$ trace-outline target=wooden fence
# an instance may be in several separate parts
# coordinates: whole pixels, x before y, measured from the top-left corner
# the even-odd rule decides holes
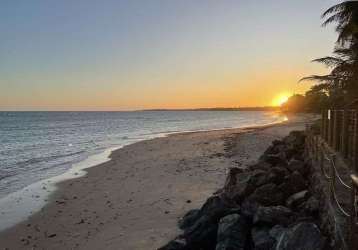
[[[306,144],[308,152],[307,153],[312,156],[313,161],[319,164],[322,174],[329,184],[330,196],[331,201],[340,212],[343,215],[348,219],[349,225],[349,240],[347,248],[352,249],[358,249],[358,206],[357,208],[358,195],[358,115],[356,110],[350,109],[344,110],[326,110],[322,112],[322,118],[320,132],[318,135],[308,131]],[[350,194],[349,206],[344,206],[338,196],[342,194]],[[348,168],[343,171],[336,165],[336,159],[338,156],[343,160]],[[328,147],[333,153],[326,152]],[[328,169],[325,168],[325,162],[328,163]],[[337,196],[337,190],[340,190],[340,194]]]
[[[325,142],[345,159],[347,165],[351,167],[351,169],[357,172],[358,168],[358,123],[357,110],[348,109],[346,110],[329,110],[323,111],[322,115],[321,136]]]

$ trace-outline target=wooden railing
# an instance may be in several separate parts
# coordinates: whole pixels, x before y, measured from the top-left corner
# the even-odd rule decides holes
[[[358,173],[358,115],[357,110],[349,109],[343,110],[327,110],[322,113],[322,120],[319,134],[315,134],[308,129],[306,144],[307,153],[315,163],[319,164],[321,172],[329,185],[330,196],[331,202],[344,217],[348,219],[349,236],[349,240],[347,248],[352,249],[358,249],[358,175],[355,173]],[[336,161],[338,155],[343,160],[348,169],[343,169],[337,166]],[[341,203],[343,199],[340,195],[350,193],[349,206]],[[340,189],[340,194],[337,194],[337,189]],[[331,149],[329,153],[327,149]]]
[[[322,115],[321,136],[324,141],[332,148],[344,158],[348,166],[353,170],[358,171],[358,122],[357,111],[352,109],[346,109],[344,110],[327,110],[323,111]]]
[[[313,162],[318,165],[322,175],[326,180],[329,185],[330,200],[334,203],[337,208],[342,215],[346,217],[350,217],[351,213],[350,208],[345,207],[338,198],[337,189],[341,190],[344,189],[346,193],[351,193],[352,185],[345,179],[349,178],[349,175],[347,176],[342,175],[338,169],[336,163],[336,155],[333,153],[329,153],[325,144],[321,137],[317,135],[309,134],[306,141],[306,148],[310,151],[306,154],[310,155]]]
[[[358,232],[358,209],[357,205],[358,189],[358,176],[354,174],[351,175],[352,185],[352,193],[351,198],[352,196],[351,218],[350,223],[351,221],[350,230],[350,249],[357,249],[358,243],[358,236],[357,238]]]

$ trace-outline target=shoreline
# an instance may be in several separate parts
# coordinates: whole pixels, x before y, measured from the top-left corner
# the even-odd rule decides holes
[[[58,184],[64,181],[80,178],[87,174],[87,169],[98,165],[110,161],[110,156],[112,152],[121,148],[121,147],[109,148],[98,154],[90,155],[89,157],[82,161],[74,163],[72,167],[64,173],[35,182],[0,199],[0,206],[1,210],[0,217],[1,224],[0,225],[0,233],[5,230],[14,226],[24,221],[30,216],[38,212],[50,202],[50,198],[54,193],[58,191]]]
[[[108,187],[101,187],[112,180],[111,175],[122,178],[122,182],[134,187],[138,187],[138,183],[134,183],[133,180],[127,180],[136,177],[136,171],[140,171],[136,163],[138,156],[132,157],[126,155],[131,154],[142,153],[150,155],[153,152],[160,154],[158,150],[150,149],[150,146],[164,146],[168,144],[172,144],[178,141],[183,144],[187,143],[191,144],[193,140],[202,143],[203,138],[215,140],[214,151],[221,151],[225,146],[225,138],[235,136],[241,136],[248,133],[263,130],[280,126],[287,127],[290,122],[282,123],[242,128],[232,128],[206,131],[178,132],[160,137],[141,141],[128,145],[116,150],[112,151],[109,156],[110,160],[91,167],[85,168],[87,173],[80,178],[65,180],[56,185],[57,189],[54,193],[50,194],[49,201],[41,211],[32,215],[29,219],[18,224],[0,233],[0,241],[5,240],[5,245],[10,244],[8,249],[15,249],[12,247],[16,246],[16,249],[25,249],[30,245],[35,245],[34,248],[44,246],[49,247],[52,249],[59,249],[65,245],[68,247],[79,249],[91,246],[90,242],[96,237],[91,236],[96,234],[99,238],[108,236],[105,232],[109,231],[114,234],[117,230],[122,232],[123,237],[115,236],[118,238],[126,238],[127,231],[125,227],[121,229],[114,221],[127,221],[124,219],[120,219],[121,216],[119,211],[124,210],[126,211],[131,210],[131,204],[134,199],[120,200],[115,202],[107,197],[116,195],[111,185]],[[228,166],[233,162],[230,157],[222,161],[220,155],[226,152],[216,152],[216,157],[206,157],[206,161],[212,161],[216,167],[215,169],[208,169],[207,175],[204,180],[196,175],[194,179],[199,179],[201,182],[199,186],[200,190],[199,195],[191,190],[184,190],[190,188],[191,181],[186,181],[185,178],[180,181],[188,182],[184,184],[178,183],[184,194],[191,191],[192,195],[190,202],[184,200],[184,205],[180,203],[179,210],[175,212],[164,210],[164,217],[170,217],[169,223],[173,224],[174,229],[176,224],[172,222],[185,211],[192,207],[197,206],[211,192],[220,187],[225,177],[225,173]],[[77,206],[70,204],[75,202],[82,201],[86,203],[86,199],[88,192],[97,198],[101,196],[104,200],[108,199],[104,204],[98,205],[89,205],[96,208],[92,214],[91,219],[87,218],[71,224],[66,232],[67,234],[61,229],[64,225],[69,224],[75,220],[72,213],[77,213],[83,217],[87,213],[89,209],[85,208],[84,204]],[[95,186],[109,193],[102,196],[95,190],[89,191],[76,186],[80,183],[88,185],[92,188],[88,183],[98,180],[99,174],[104,180],[104,182],[96,182]],[[78,225],[86,224],[87,220],[91,221],[84,230],[91,234],[88,236],[80,234],[76,237],[67,235],[75,232],[74,228]],[[155,171],[155,166],[156,160],[160,162],[168,160],[169,156],[155,155],[155,157],[150,159],[154,161],[147,165],[143,161],[140,165],[146,165],[147,169]],[[158,242],[164,242],[171,235],[176,234],[172,229],[164,232],[160,239],[152,240],[154,245],[159,246]],[[160,177],[168,178],[162,171],[157,169],[156,175],[146,183],[146,180],[142,178],[139,182],[149,184]],[[44,218],[59,222],[55,229],[51,229],[49,225],[44,222]],[[105,214],[107,209],[112,210],[118,210],[109,219]],[[141,224],[144,228],[150,226],[149,231],[154,229],[150,227],[156,224],[152,221]],[[123,162],[138,168],[133,171],[133,169],[120,166]],[[105,249],[116,249],[117,244],[113,242]],[[118,198],[126,196],[130,197],[135,194],[123,192]],[[93,221],[97,222],[97,226],[92,230],[88,230]],[[67,197],[71,192],[75,194],[79,193],[82,195],[72,196],[72,198]],[[139,204],[138,211],[143,207],[148,206],[148,204]],[[41,236],[30,236],[25,234],[34,234],[41,233]],[[68,208],[66,212],[62,208],[69,205],[74,208]],[[189,173],[193,168],[192,164],[185,164],[189,166]],[[138,244],[145,246],[148,242],[148,238],[146,241]],[[107,222],[100,219],[102,216],[107,217]],[[101,213],[97,210],[104,210],[101,216],[94,214]],[[129,246],[123,246],[123,249],[134,249]],[[128,172],[117,174],[118,170],[122,170]],[[126,185],[116,184],[119,189]],[[142,227],[138,223],[139,228],[136,228],[137,233]],[[112,175],[102,172],[108,172],[111,168]],[[196,149],[200,151],[205,143]],[[16,230],[20,232],[18,235],[13,235]],[[138,214],[137,218],[143,218],[143,215]],[[212,173],[220,178],[213,178]],[[179,200],[178,197],[173,197],[173,200]],[[187,160],[185,157],[178,161]],[[147,178],[146,174],[152,174],[148,172],[143,176]],[[140,247],[135,249],[149,249]],[[113,224],[118,226],[112,229]],[[186,153],[193,154],[190,150]],[[186,172],[185,167],[181,172]],[[128,157],[121,162],[121,158],[125,158]],[[218,169],[218,165],[224,165]],[[126,191],[132,192],[130,188]],[[164,203],[161,199],[159,203]],[[47,225],[37,225],[43,223]],[[122,207],[115,209],[113,207]],[[219,146],[221,150],[217,150]],[[162,192],[159,196],[163,196]],[[187,148],[187,145],[182,146]],[[154,200],[149,198],[149,201]],[[175,201],[170,201],[171,204]],[[129,242],[132,237],[129,237]],[[173,151],[178,150],[174,148]],[[58,233],[51,233],[55,231]],[[64,243],[65,238],[67,242]],[[164,168],[164,171],[168,169]],[[153,195],[151,198],[155,198]],[[132,217],[130,221],[134,219]],[[143,241],[146,235],[144,235]]]
[[[102,152],[91,155],[87,158],[79,162],[75,162],[71,168],[59,175],[54,176],[38,181],[5,196],[0,199],[0,206],[1,210],[0,215],[0,233],[24,221],[34,214],[38,212],[49,203],[54,192],[58,191],[58,185],[62,182],[73,179],[80,178],[88,174],[88,169],[98,166],[111,160],[111,156],[114,152],[127,146],[155,139],[179,135],[194,133],[205,133],[217,131],[225,131],[243,129],[241,130],[259,129],[280,124],[288,120],[287,118],[283,120],[266,124],[232,128],[225,128],[205,130],[194,130],[158,133],[153,135],[153,138],[148,138],[120,146],[108,148]]]

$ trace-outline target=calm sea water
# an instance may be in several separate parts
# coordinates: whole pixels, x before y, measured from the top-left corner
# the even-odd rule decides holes
[[[41,180],[64,173],[74,164],[84,160],[91,155],[103,152],[105,149],[127,145],[139,141],[165,135],[170,133],[177,132],[244,127],[254,125],[259,125],[282,121],[284,117],[278,114],[269,112],[211,111],[146,112],[0,112],[0,198]]]

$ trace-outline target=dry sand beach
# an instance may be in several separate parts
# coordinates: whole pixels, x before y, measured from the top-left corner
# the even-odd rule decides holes
[[[0,245],[2,249],[100,249],[141,250],[156,249],[177,234],[176,222],[188,210],[201,205],[205,199],[223,185],[228,167],[244,167],[256,161],[273,140],[286,136],[291,130],[303,130],[307,118],[295,117],[283,123],[259,128],[234,129],[177,134],[162,138],[139,142],[114,151],[109,162],[90,168],[86,176],[76,179],[65,181],[59,184],[59,189],[52,195],[51,200],[42,210],[23,222],[5,231],[0,234]]]

